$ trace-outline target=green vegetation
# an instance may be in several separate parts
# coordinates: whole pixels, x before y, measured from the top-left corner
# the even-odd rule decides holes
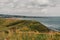
[[[48,28],[39,22],[31,20],[23,20],[11,19],[0,18],[0,30],[8,30],[12,29],[13,30],[20,29],[20,31],[33,31],[44,32],[48,32],[50,30]]]
[[[45,26],[39,22],[31,20],[22,20],[9,18],[8,19],[6,18],[0,18],[0,40],[60,40],[60,33],[56,32],[53,32],[52,30],[52,32]]]

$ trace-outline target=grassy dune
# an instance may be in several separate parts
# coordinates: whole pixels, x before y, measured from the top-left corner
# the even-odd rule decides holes
[[[22,20],[10,18],[8,19],[4,18],[0,18],[0,40],[60,40],[60,33],[59,32],[55,32],[51,31],[45,26],[39,22],[31,20]]]

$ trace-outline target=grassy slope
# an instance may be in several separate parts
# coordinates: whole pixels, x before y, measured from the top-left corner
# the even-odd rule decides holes
[[[44,32],[48,32],[49,30],[47,27],[40,23],[36,21],[30,20],[23,20],[11,19],[0,18],[0,31],[4,30],[8,30],[12,29],[13,30],[20,29],[20,31],[35,31]]]
[[[57,32],[52,32],[52,31],[48,32],[49,30],[48,28],[46,28],[46,26],[43,25],[44,25],[36,21],[32,21],[32,20],[17,20],[17,19],[5,19],[5,18],[0,18],[0,40],[60,40],[60,33]],[[28,31],[28,32],[23,32],[23,31]],[[41,33],[41,32],[46,32],[46,33]],[[38,31],[38,32],[34,32],[34,31]],[[13,30],[13,33],[12,30]],[[8,30],[8,31],[7,31]],[[40,33],[39,33],[40,32]]]

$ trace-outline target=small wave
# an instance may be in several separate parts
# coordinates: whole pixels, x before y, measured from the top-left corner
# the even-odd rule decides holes
[[[42,23],[44,25],[50,29],[57,31],[60,31],[60,27],[59,29],[60,25],[54,24]]]

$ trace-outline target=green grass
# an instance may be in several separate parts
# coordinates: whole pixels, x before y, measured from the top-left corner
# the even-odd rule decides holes
[[[44,32],[48,32],[50,30],[48,28],[39,22],[31,20],[21,20],[17,19],[19,20],[15,19],[10,19],[0,18],[0,31],[5,30],[3,31],[7,30],[5,31],[12,29],[12,30],[19,29],[22,31],[26,31],[21,29],[23,29],[25,27],[29,29],[27,31],[35,31]]]
[[[6,40],[4,39],[9,40],[60,40],[60,33],[55,33],[53,32],[52,34],[48,28],[39,22],[32,20],[22,20],[14,19],[10,19],[0,18],[0,40]],[[37,32],[38,32],[38,33],[37,34]],[[50,32],[50,33],[49,34],[49,32]]]

